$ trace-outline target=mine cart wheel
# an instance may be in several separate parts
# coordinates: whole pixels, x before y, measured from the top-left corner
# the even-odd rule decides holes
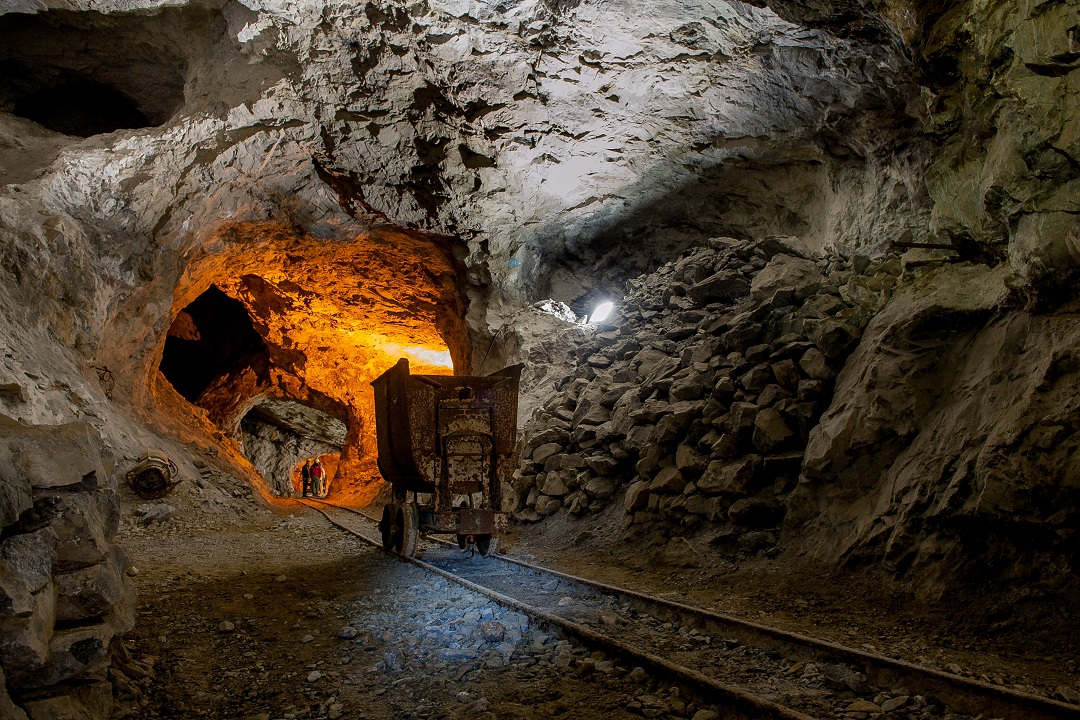
[[[408,503],[404,504],[390,503],[384,507],[382,520],[380,526],[384,550],[392,554],[408,557],[414,556],[417,548],[419,536],[419,515],[415,503]]]
[[[475,547],[482,557],[487,557],[493,554],[497,551],[499,538],[488,535],[475,535]]]
[[[411,502],[400,507],[399,514],[402,530],[402,541],[400,555],[407,557],[414,557],[418,546],[420,525],[418,508],[415,502]]]
[[[400,531],[397,525],[397,504],[390,503],[384,506],[381,520],[379,526],[381,533],[382,543],[384,552],[395,553],[400,546]]]

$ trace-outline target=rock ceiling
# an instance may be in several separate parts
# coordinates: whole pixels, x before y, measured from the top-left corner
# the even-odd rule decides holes
[[[188,304],[213,285],[244,304],[268,351],[268,365],[245,380],[222,378],[218,388],[243,392],[211,413],[227,431],[260,396],[272,391],[362,418],[366,383],[389,358],[416,347],[451,355],[459,372],[513,344],[516,312],[549,296],[583,312],[600,295],[621,295],[625,281],[712,236],[799,235],[811,245],[874,254],[894,240],[920,240],[935,232],[997,259],[1010,252],[1016,278],[1060,275],[1070,262],[1073,201],[1055,189],[1075,176],[1071,133],[1034,130],[1041,115],[1074,118],[1067,70],[1076,62],[1065,39],[1076,13],[1055,2],[1031,16],[1007,3],[959,7],[944,16],[916,3],[884,3],[873,14],[852,3],[770,3],[771,9],[720,0],[562,3],[449,0],[348,4],[262,0],[195,2],[11,0],[0,19],[0,263],[9,278],[2,300],[9,348],[4,374],[74,375],[80,379],[62,392],[74,406],[93,404],[107,370],[110,394],[123,408],[153,415],[163,400],[157,377],[169,329]],[[32,421],[65,414],[56,404],[34,395],[17,411]],[[964,43],[981,12],[999,19],[975,45]],[[55,358],[18,349],[54,342]],[[964,108],[974,108],[1007,130],[999,133]],[[116,103],[87,102],[107,86]],[[1003,71],[987,79],[977,71],[992,61]]]

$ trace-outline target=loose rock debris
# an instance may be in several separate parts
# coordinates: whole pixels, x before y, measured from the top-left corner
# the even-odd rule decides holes
[[[297,718],[451,718],[538,717],[613,718],[631,717],[707,719],[714,708],[702,707],[640,668],[629,667],[565,639],[555,629],[540,627],[523,614],[505,609],[477,594],[401,562],[340,533],[317,518],[300,517],[272,525],[192,536],[164,535],[129,549],[145,569],[138,578],[139,622],[125,642],[132,659],[123,675],[125,691],[114,718],[241,718],[245,720],[291,720]]]

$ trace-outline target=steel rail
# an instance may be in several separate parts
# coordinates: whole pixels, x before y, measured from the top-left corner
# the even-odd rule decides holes
[[[493,558],[542,574],[553,576],[629,600],[639,609],[660,609],[669,617],[691,617],[697,626],[714,632],[719,630],[742,643],[779,650],[790,659],[850,662],[862,666],[869,683],[882,687],[903,686],[913,693],[934,696],[954,712],[1013,720],[1044,720],[1048,719],[1080,720],[1080,706],[998,686],[898,659],[785,630],[652,595],[551,569],[505,555],[492,554]],[[322,501],[316,501],[360,516],[377,523],[377,519],[359,510]],[[437,538],[427,538],[440,544],[457,545]]]
[[[810,716],[740,689],[720,682],[697,671],[678,664],[577,623],[468,580],[414,557],[396,556],[421,568],[486,597],[504,606],[526,614],[540,621],[557,627],[584,644],[642,666],[663,677],[687,685],[692,692],[710,704],[722,705],[738,712],[737,717],[753,720],[772,718],[779,720],[816,720]],[[320,503],[304,499],[299,501],[317,511],[335,526],[380,549],[382,544],[332,517],[330,513],[314,503],[319,503],[355,513],[372,520],[367,514],[330,503]]]

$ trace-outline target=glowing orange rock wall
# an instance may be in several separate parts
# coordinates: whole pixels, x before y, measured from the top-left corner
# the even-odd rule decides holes
[[[388,227],[375,229],[348,242],[316,238],[287,225],[267,222],[233,224],[217,230],[208,246],[228,249],[195,260],[187,267],[174,304],[174,316],[184,320],[183,307],[212,284],[245,306],[253,325],[267,346],[267,353],[240,370],[216,378],[196,402],[224,434],[237,438],[240,420],[263,398],[292,399],[344,421],[348,429],[332,489],[358,501],[372,498],[382,485],[374,468],[374,408],[370,381],[405,356],[418,373],[451,374],[455,365],[469,368],[469,345],[464,328],[465,303],[458,279],[465,274],[456,265],[451,245],[445,238]]]

